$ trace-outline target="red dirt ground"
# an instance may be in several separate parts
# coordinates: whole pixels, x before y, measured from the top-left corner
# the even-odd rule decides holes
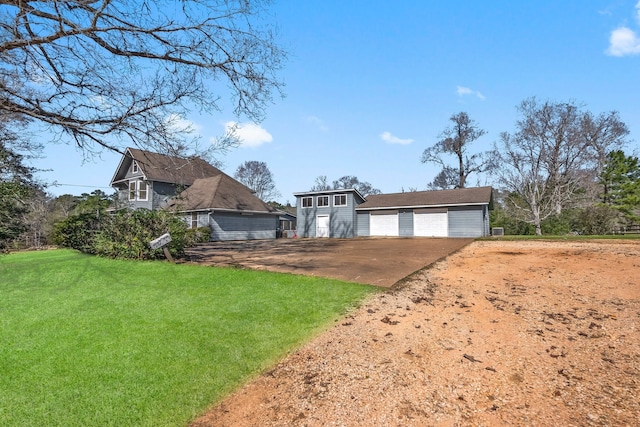
[[[193,423],[193,427],[216,426],[557,426],[614,426],[637,425],[640,413],[640,241],[556,242],[529,242],[477,241],[389,290],[373,296],[326,331],[221,402]]]

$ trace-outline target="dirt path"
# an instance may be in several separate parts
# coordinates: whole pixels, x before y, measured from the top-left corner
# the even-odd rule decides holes
[[[635,425],[640,416],[640,242],[497,242],[475,242],[428,270],[403,287],[372,297],[346,318],[194,422],[193,426],[344,426],[507,425],[608,426]]]

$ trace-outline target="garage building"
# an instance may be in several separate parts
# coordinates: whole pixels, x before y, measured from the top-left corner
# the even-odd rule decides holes
[[[433,191],[412,192],[363,196],[354,189],[299,193],[295,194],[297,201],[298,233],[299,237],[335,237],[378,236],[423,237],[481,237],[489,235],[489,211],[492,207],[492,187],[483,187]]]

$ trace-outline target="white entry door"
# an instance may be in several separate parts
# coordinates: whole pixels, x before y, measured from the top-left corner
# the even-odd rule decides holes
[[[316,219],[316,237],[329,237],[330,223],[330,219],[329,215],[318,215]]]

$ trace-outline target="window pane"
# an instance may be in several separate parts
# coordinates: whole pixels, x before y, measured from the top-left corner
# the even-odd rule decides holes
[[[147,200],[147,186],[146,182],[142,181],[138,181],[139,189],[139,193],[138,195],[140,200]]]
[[[329,196],[318,196],[318,207],[327,206],[329,205]]]
[[[312,197],[306,197],[302,199],[302,207],[311,207],[313,206],[312,201],[313,200]]]
[[[129,200],[135,200],[136,198],[136,183],[137,182],[133,181],[129,183]]]
[[[346,196],[347,195],[335,195],[334,198],[334,206],[345,206],[347,205]]]

